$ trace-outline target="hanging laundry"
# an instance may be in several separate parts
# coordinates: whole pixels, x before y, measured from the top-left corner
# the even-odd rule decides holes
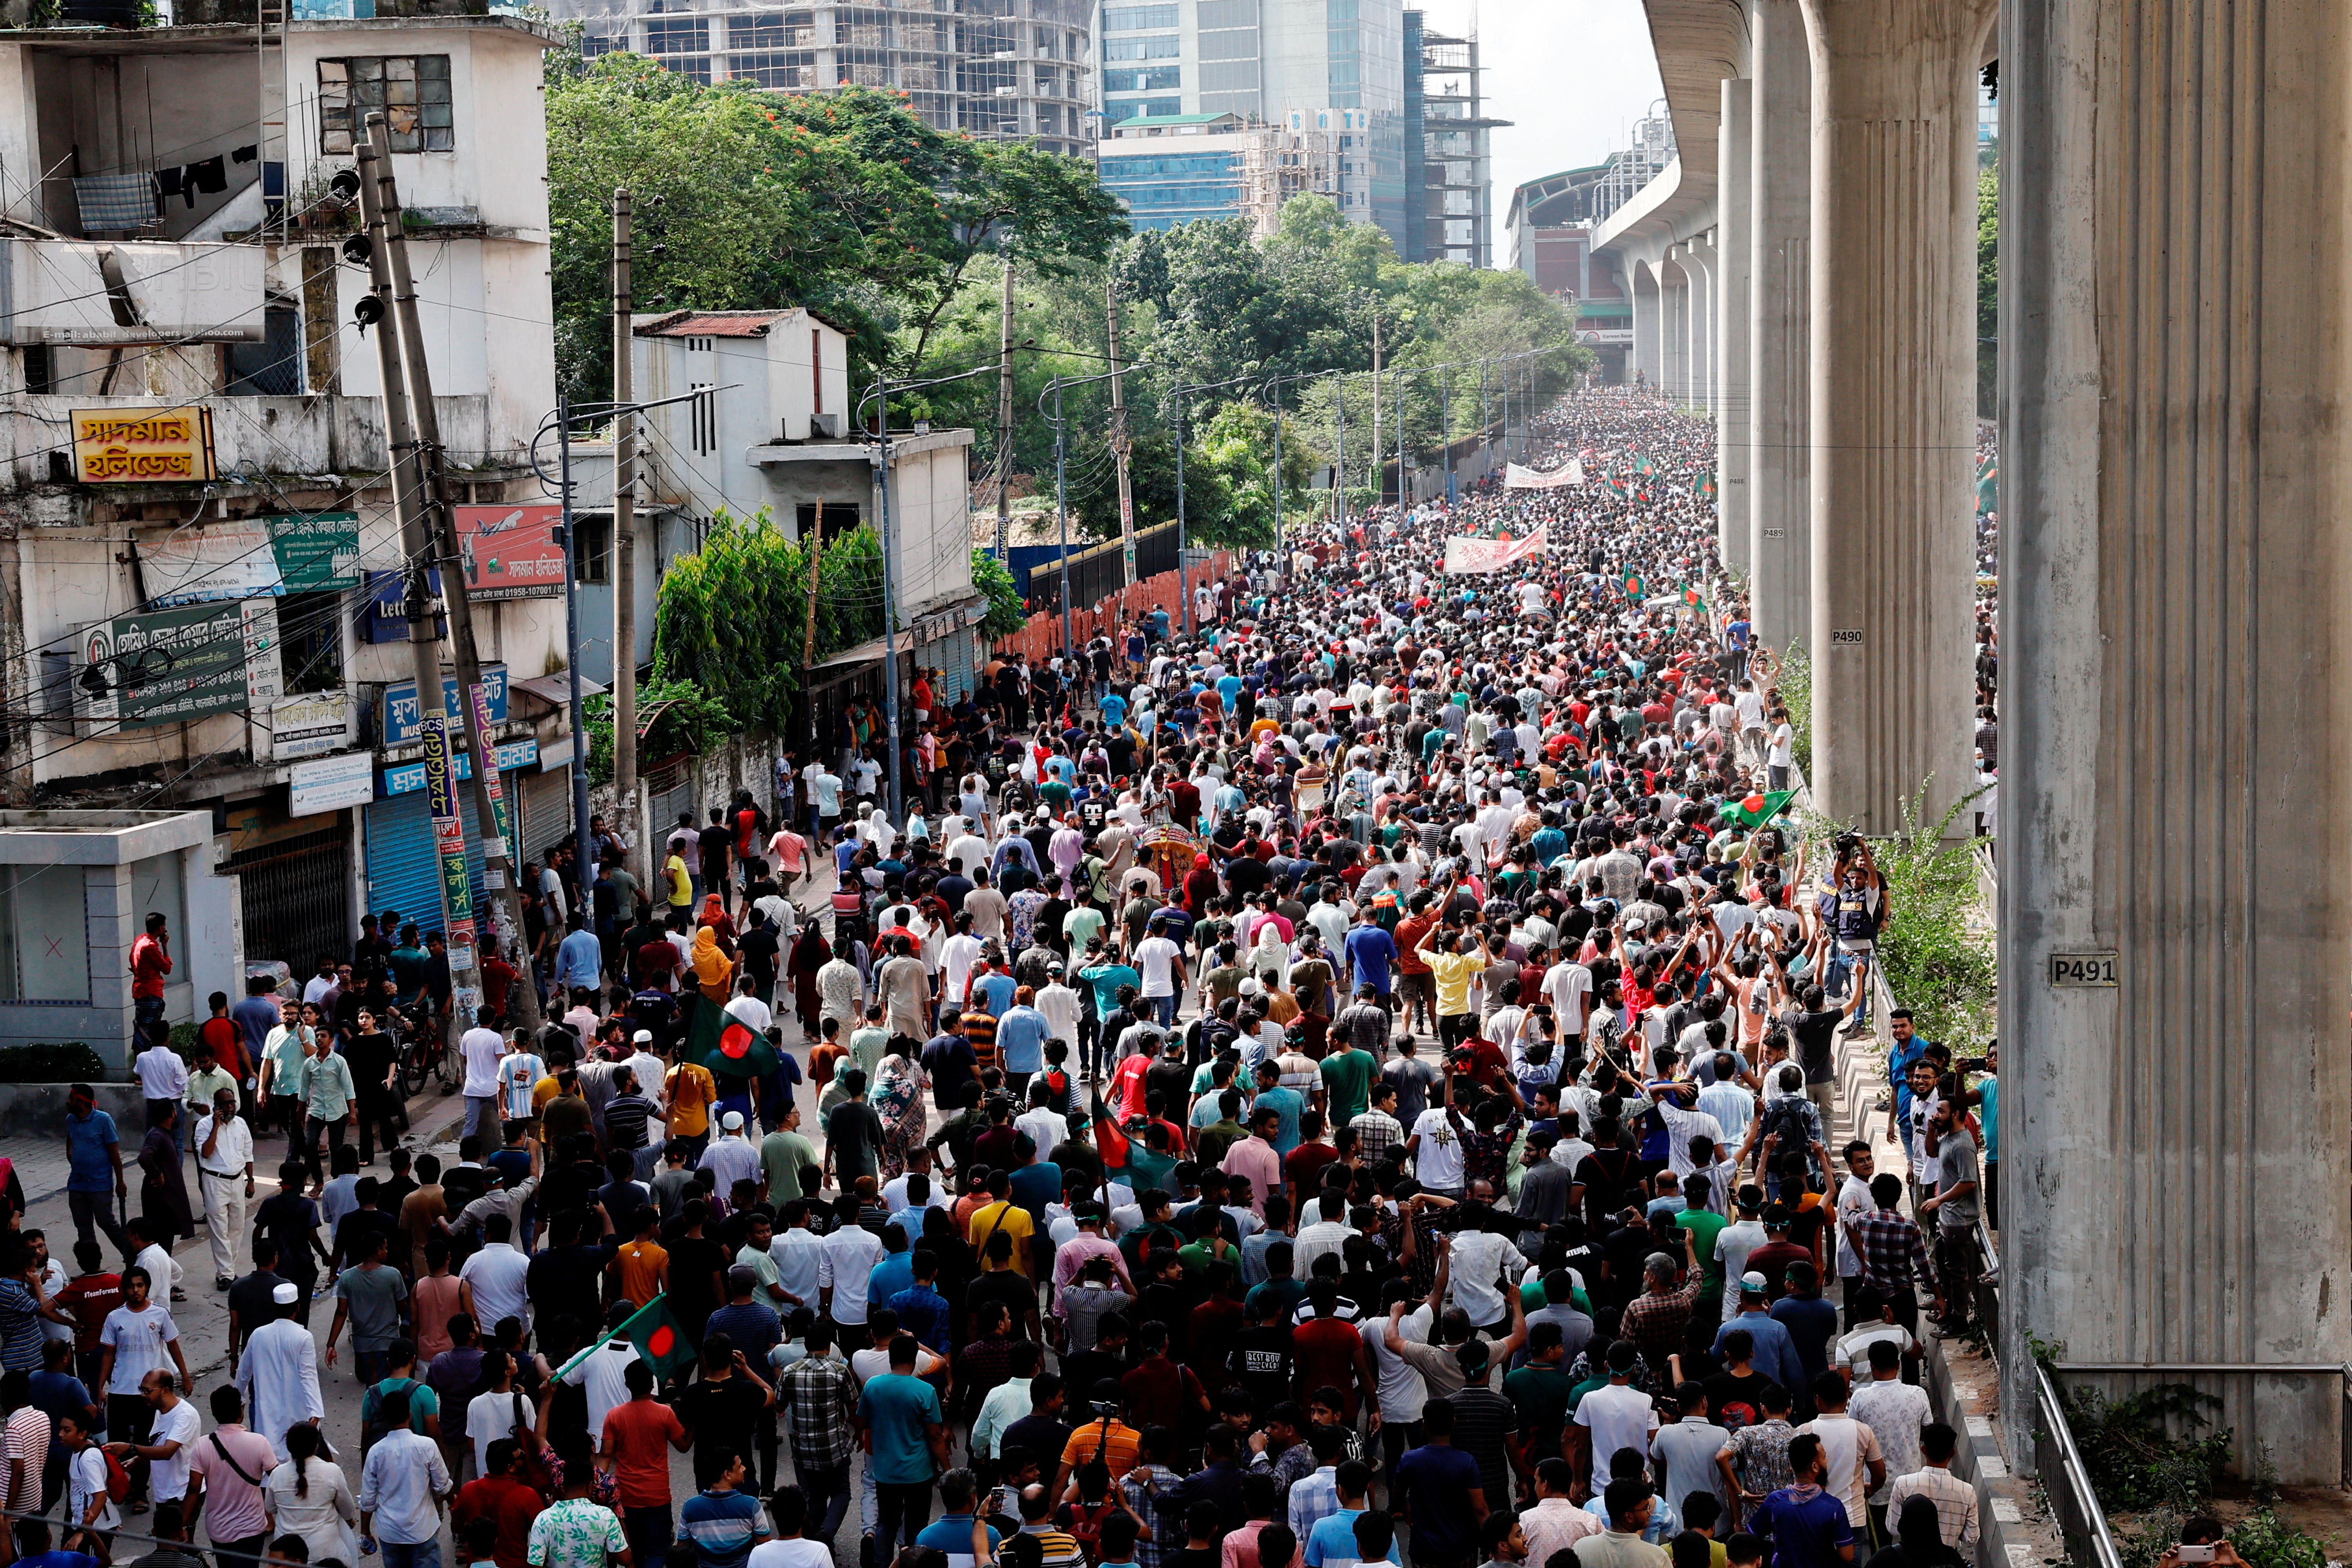
[[[234,150],[230,156],[235,163],[243,163],[254,162],[257,156],[257,145],[249,144]]]
[[[182,194],[184,182],[182,167],[172,166],[156,171],[156,176],[159,183],[160,206],[171,197]]]
[[[226,160],[219,154],[185,166],[185,176],[195,191],[209,194],[216,194],[226,190],[227,179]]]
[[[141,172],[74,177],[73,182],[81,226],[84,231],[137,229],[153,221],[157,215],[158,183],[152,172]]]

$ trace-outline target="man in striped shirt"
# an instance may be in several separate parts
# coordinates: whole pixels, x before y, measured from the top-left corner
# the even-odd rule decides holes
[[[1978,1499],[1973,1486],[1951,1474],[1950,1467],[1957,1452],[1958,1436],[1954,1429],[1943,1423],[1932,1423],[1921,1429],[1919,1440],[1924,1459],[1923,1468],[1896,1478],[1889,1484],[1886,1506],[1888,1518],[1899,1518],[1906,1502],[1913,1496],[1927,1496],[1936,1508],[1943,1543],[1972,1558],[1980,1532]]]

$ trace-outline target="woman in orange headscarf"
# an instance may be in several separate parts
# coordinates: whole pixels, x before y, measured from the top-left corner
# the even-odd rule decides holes
[[[736,954],[734,922],[726,911],[720,896],[715,893],[707,895],[698,922],[698,930],[714,931],[721,952],[731,960]]]
[[[694,989],[693,1013],[688,1024],[685,1060],[698,1063],[717,1046],[725,1024],[724,1007],[729,999],[735,963],[720,946],[716,930],[706,922],[696,932],[688,968]]]

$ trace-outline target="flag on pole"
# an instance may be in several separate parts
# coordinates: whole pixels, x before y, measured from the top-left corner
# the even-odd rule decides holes
[[[1694,493],[1702,499],[1712,500],[1717,497],[1717,477],[1713,469],[1700,471],[1694,484]]]
[[[666,1292],[656,1297],[613,1331],[597,1336],[592,1342],[557,1372],[558,1381],[602,1346],[625,1338],[635,1345],[641,1359],[652,1366],[657,1385],[676,1371],[691,1364],[696,1353],[681,1324],[668,1308]]]
[[[1625,596],[1631,599],[1638,599],[1642,597],[1643,587],[1641,580],[1637,574],[1628,574],[1624,580],[1623,586]]]
[[[1129,1162],[1128,1139],[1118,1124],[1097,1089],[1092,1095],[1091,1112],[1097,1150],[1108,1171],[1124,1169]]]
[[[1727,822],[1753,830],[1761,826],[1782,811],[1793,795],[1792,790],[1752,793],[1736,805],[1724,806],[1722,815]]]
[[[1686,581],[1681,584],[1682,602],[1686,605],[1696,607],[1704,611],[1705,602],[1696,588]]]

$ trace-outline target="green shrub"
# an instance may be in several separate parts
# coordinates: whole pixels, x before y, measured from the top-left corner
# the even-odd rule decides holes
[[[1810,654],[1801,642],[1791,641],[1782,654],[1780,667],[1772,681],[1788,710],[1792,732],[1792,752],[1797,766],[1809,781],[1812,767],[1811,734],[1811,673]]]
[[[0,1047],[0,1082],[21,1084],[97,1083],[110,1075],[99,1054],[84,1042],[58,1043]]]
[[[2326,1542],[2286,1523],[2266,1508],[2242,1520],[2230,1533],[2230,1540],[2249,1568],[2324,1568],[2330,1557]]]
[[[1996,959],[1992,931],[1983,921],[1971,843],[1947,837],[1975,795],[1961,797],[1931,829],[1920,822],[1927,788],[1924,782],[1918,794],[1903,804],[1902,835],[1874,848],[1879,868],[1886,879],[1890,913],[1876,945],[1882,973],[1897,1003],[1914,1009],[1919,1034],[1950,1047],[1956,1057],[1977,1055],[1994,1031]]]

